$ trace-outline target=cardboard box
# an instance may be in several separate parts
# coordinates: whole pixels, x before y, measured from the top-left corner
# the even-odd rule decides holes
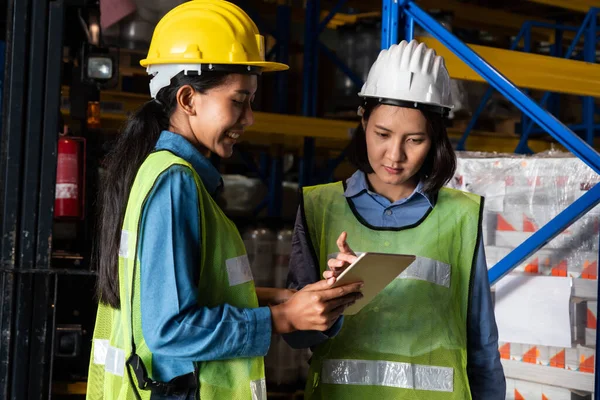
[[[538,345],[537,348],[537,357],[536,364],[544,366],[550,366],[550,348],[551,347],[547,346]]]
[[[579,372],[589,373],[593,374],[595,367],[595,349],[582,346],[578,346],[579,362]]]
[[[515,380],[515,399],[532,400],[538,400],[542,398],[542,385],[538,383],[523,381],[519,380]]]
[[[510,343],[510,360],[515,361],[523,361],[523,345],[522,345],[518,343]]]
[[[499,351],[501,359],[511,360],[511,343],[503,342],[499,342]]]
[[[531,345],[521,344],[522,359],[522,363],[523,362],[534,364],[538,364],[539,353],[538,346],[534,345]]]
[[[515,385],[516,383],[514,379],[506,378],[506,400],[516,400],[515,397]]]
[[[573,371],[578,371],[580,363],[579,358],[579,352],[577,347],[573,348],[567,348],[565,354],[565,369]]]
[[[571,400],[571,391],[567,389],[563,388],[556,387],[554,386],[542,385],[542,400]]]
[[[566,360],[566,349],[559,347],[548,347],[549,353],[550,362],[550,366],[553,367],[563,369],[565,368]]]
[[[577,347],[566,349],[566,369],[573,371],[576,371],[588,373],[594,373],[594,369],[595,349],[579,345]]]

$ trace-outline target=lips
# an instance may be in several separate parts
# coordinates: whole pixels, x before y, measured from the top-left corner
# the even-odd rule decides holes
[[[401,174],[403,171],[403,169],[401,168],[393,168],[385,166],[384,167],[384,168],[388,174],[397,175]]]

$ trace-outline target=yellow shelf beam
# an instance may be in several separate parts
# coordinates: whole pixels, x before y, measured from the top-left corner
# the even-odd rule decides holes
[[[600,97],[600,64],[595,64],[553,57],[475,45],[468,45],[471,49],[502,73],[517,86],[525,88],[587,96]],[[440,42],[435,39],[427,37],[420,37],[419,40],[424,42],[444,58],[451,77],[458,79],[484,82],[485,80],[461,60]]]
[[[600,0],[527,0],[530,2],[557,7],[579,12],[586,13],[593,7],[600,7]]]
[[[371,18],[381,18],[381,13],[377,11],[372,12],[361,13],[353,14],[348,14],[338,13],[331,19],[327,25],[327,28],[334,29],[340,26],[348,24],[353,24],[357,23],[360,19]],[[328,11],[321,11],[321,19],[324,19],[329,13]]]

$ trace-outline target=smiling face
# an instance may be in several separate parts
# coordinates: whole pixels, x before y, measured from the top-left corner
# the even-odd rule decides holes
[[[368,161],[374,172],[367,175],[369,182],[375,191],[393,201],[408,197],[418,184],[418,173],[425,161],[431,148],[431,138],[428,132],[428,123],[426,118],[419,110],[388,105],[380,105],[374,109],[367,121],[363,120],[363,127],[365,131]]]
[[[233,153],[233,148],[246,128],[252,125],[254,121],[251,103],[254,99],[257,89],[257,77],[253,75],[231,74],[221,84],[202,93],[194,90],[190,85],[181,86],[177,94],[178,109],[171,121],[172,130],[181,134],[199,149],[206,149],[224,158],[230,157]]]

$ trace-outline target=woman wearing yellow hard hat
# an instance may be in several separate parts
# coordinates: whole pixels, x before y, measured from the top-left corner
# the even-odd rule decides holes
[[[131,116],[106,161],[106,176],[102,183],[101,206],[97,252],[99,306],[94,334],[88,381],[87,399],[266,399],[263,358],[269,347],[272,332],[285,333],[300,330],[328,331],[344,308],[359,296],[359,283],[336,289],[329,288],[335,279],[320,281],[298,292],[263,291],[258,300],[242,239],[233,223],[224,214],[213,198],[223,184],[219,173],[202,154],[206,149],[223,157],[231,156],[235,143],[253,121],[251,106],[257,87],[257,75],[263,72],[288,69],[286,65],[265,61],[263,39],[252,20],[237,6],[223,0],[192,0],[170,11],[156,26],[147,58],[141,62],[152,76],[150,87],[152,99]],[[260,303],[279,303],[259,308]]]
[[[410,254],[418,256],[413,263],[358,313],[341,317],[339,334],[329,337],[297,332],[284,337],[294,347],[315,346],[304,398],[317,400],[375,399],[382,400],[413,399],[500,400],[506,397],[506,384],[498,350],[498,337],[481,234],[481,215],[483,200],[479,196],[443,187],[454,175],[456,160],[443,120],[452,107],[449,75],[443,59],[425,45],[414,40],[409,43],[405,41],[380,52],[359,95],[363,101],[359,111],[361,122],[349,145],[348,158],[358,169],[347,181],[305,188],[294,236],[288,281],[295,290],[317,281],[322,273],[326,278],[338,274],[358,258],[353,251]]]

